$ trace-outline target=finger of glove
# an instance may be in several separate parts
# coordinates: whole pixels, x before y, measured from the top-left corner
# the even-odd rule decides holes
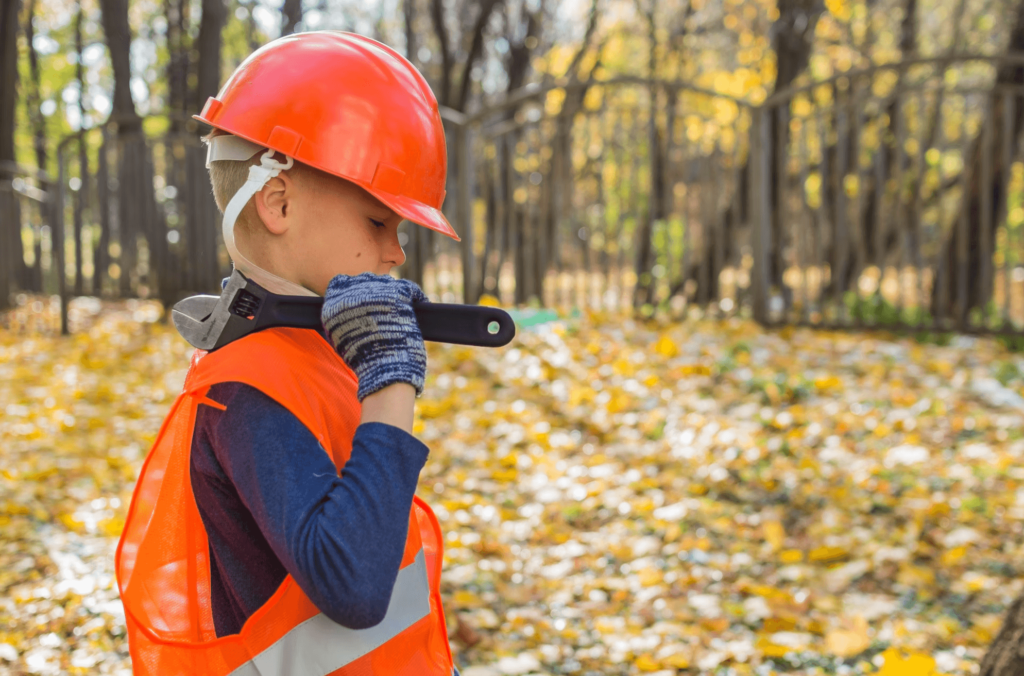
[[[330,332],[332,342],[339,348],[345,350],[354,342],[363,342],[385,333],[400,333],[422,341],[419,328],[411,302],[413,297],[423,296],[418,286],[405,280],[396,280],[388,276],[380,276],[367,274],[354,277],[337,276],[330,282],[325,297],[321,321]]]
[[[341,310],[371,304],[378,306],[389,306],[396,312],[399,305],[425,301],[426,297],[416,284],[408,280],[398,280],[386,275],[375,275],[371,273],[364,273],[356,276],[336,275],[330,282],[326,291],[322,317],[325,322]]]

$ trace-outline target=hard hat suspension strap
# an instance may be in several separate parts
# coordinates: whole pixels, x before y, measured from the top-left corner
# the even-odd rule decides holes
[[[274,150],[267,150],[261,157],[261,164],[250,166],[248,179],[232,198],[225,209],[222,224],[222,233],[226,248],[234,263],[234,267],[242,272],[247,277],[272,293],[284,295],[316,296],[314,292],[262,269],[247,259],[236,247],[233,234],[234,225],[240,213],[250,199],[283,170],[291,169],[294,163],[293,157],[285,156],[285,162],[279,162],[273,159]]]

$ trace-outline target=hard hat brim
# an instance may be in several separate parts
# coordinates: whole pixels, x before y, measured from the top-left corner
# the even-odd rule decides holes
[[[366,186],[360,186],[403,218],[424,227],[448,236],[458,242],[462,240],[447,220],[441,210],[434,208],[405,196],[388,193],[370,188]]]

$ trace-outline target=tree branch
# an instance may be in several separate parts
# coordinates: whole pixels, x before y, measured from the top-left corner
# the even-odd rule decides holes
[[[450,51],[448,31],[444,21],[444,13],[443,0],[431,0],[431,18],[440,48],[442,60],[442,68],[441,89],[438,98],[441,105],[450,106],[452,56]]]
[[[472,85],[471,72],[482,51],[483,45],[483,33],[494,9],[501,0],[483,0],[479,14],[473,28],[473,34],[471,44],[460,79],[460,90],[458,96],[456,110],[465,111]]]
[[[565,72],[564,76],[575,80],[579,80],[577,70],[589,46],[597,27],[599,19],[599,4],[600,0],[592,0],[587,27],[579,48]]]
[[[289,35],[293,33],[298,23],[302,20],[303,12],[301,0],[284,0],[282,8],[281,36]]]

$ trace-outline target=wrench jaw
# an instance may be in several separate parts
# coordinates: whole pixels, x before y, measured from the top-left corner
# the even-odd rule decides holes
[[[172,318],[175,328],[191,345],[196,346],[194,341],[198,340],[198,334],[202,329],[202,322],[206,321],[216,307],[219,297],[210,295],[198,295],[183,299],[172,307]]]
[[[186,298],[174,305],[172,309],[172,319],[176,328],[181,336],[194,347],[209,351],[214,350],[250,332],[257,322],[259,311],[267,294],[266,290],[245,277],[238,270],[234,270],[220,296],[203,295]],[[253,316],[231,311],[239,292],[243,290],[255,297],[256,301]]]

